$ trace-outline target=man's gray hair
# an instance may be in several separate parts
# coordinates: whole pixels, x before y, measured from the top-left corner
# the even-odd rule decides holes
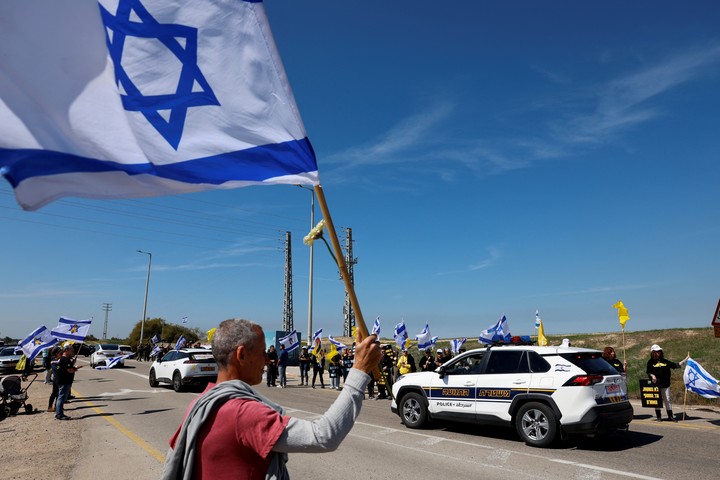
[[[255,348],[259,340],[257,329],[261,328],[258,324],[244,319],[235,318],[223,321],[219,326],[213,336],[212,343],[212,353],[219,367],[225,369],[229,365],[230,355],[232,355],[238,346],[242,345],[251,350]]]

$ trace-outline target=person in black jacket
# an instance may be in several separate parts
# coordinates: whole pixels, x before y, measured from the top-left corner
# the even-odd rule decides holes
[[[647,363],[646,372],[652,383],[659,387],[661,397],[666,409],[668,417],[668,421],[677,422],[673,414],[670,393],[670,385],[671,369],[676,369],[683,365],[687,360],[687,358],[678,363],[665,359],[662,349],[659,345],[655,344],[651,348],[651,357]],[[656,417],[656,421],[662,421],[661,410],[657,408],[655,409]]]
[[[609,363],[621,374],[625,374],[627,367],[627,361],[624,364],[617,359],[615,351],[613,347],[607,346],[604,350],[602,356],[605,360]]]

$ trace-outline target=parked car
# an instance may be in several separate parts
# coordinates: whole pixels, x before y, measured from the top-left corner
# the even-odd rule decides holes
[[[625,378],[603,359],[600,351],[570,347],[510,346],[495,346],[468,351],[455,357],[432,372],[411,373],[400,377],[393,386],[392,411],[400,416],[401,421],[409,428],[420,428],[430,420],[450,420],[470,423],[502,425],[514,427],[521,439],[530,446],[547,447],[560,435],[577,433],[592,435],[627,428],[633,417],[633,410],[628,398]]]
[[[118,344],[97,344],[90,356],[90,365],[92,369],[99,365],[107,365],[107,359],[115,357],[123,354]],[[118,367],[124,367],[124,359],[118,362]]]
[[[206,349],[198,348],[183,348],[178,350],[169,350],[162,358],[154,361],[150,368],[148,380],[151,387],[156,387],[161,383],[170,383],[175,391],[180,392],[186,385],[204,385],[217,380],[217,365],[211,351]]]
[[[7,346],[0,348],[0,370],[4,371],[15,370],[16,367],[22,355],[22,351],[18,351],[18,353],[15,353],[16,346]]]
[[[119,345],[119,349],[121,350],[123,356],[124,355],[129,354],[134,355],[135,353],[130,345]]]

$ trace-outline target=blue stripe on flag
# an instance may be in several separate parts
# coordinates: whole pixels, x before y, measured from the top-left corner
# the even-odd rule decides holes
[[[82,157],[76,155],[45,150],[19,149],[15,150],[0,148],[0,164],[10,166],[9,171],[5,173],[5,178],[15,188],[23,181],[29,178],[72,173],[124,172],[130,176],[146,174],[191,184],[202,184],[219,185],[232,181],[261,182],[270,178],[314,172],[317,168],[312,147],[307,138],[268,145],[165,165],[156,165],[148,163],[131,165]]]

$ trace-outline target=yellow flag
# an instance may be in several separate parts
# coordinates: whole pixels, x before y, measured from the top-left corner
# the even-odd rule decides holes
[[[331,362],[335,362],[335,356],[336,358],[339,354],[339,353],[335,345],[331,343],[331,348],[329,353],[327,353],[326,358],[327,360]]]
[[[355,326],[353,326],[351,330],[351,334],[352,338],[357,338],[357,327]]]
[[[214,335],[217,329],[218,328],[213,328],[207,331],[207,338],[208,342],[211,342]]]
[[[315,355],[316,357],[319,355],[321,346],[321,342],[319,338],[317,340],[316,338],[314,349],[313,347],[312,354]]]
[[[548,341],[545,335],[544,334],[544,329],[541,319],[539,324],[538,331],[538,345],[541,346],[546,346],[548,345]]]
[[[412,342],[410,338],[407,338],[404,343],[404,347],[405,349],[409,349],[411,345]]]
[[[624,330],[626,322],[630,319],[627,308],[624,305],[622,301],[618,301],[617,303],[612,306],[618,310],[619,323],[621,324],[621,328]]]

